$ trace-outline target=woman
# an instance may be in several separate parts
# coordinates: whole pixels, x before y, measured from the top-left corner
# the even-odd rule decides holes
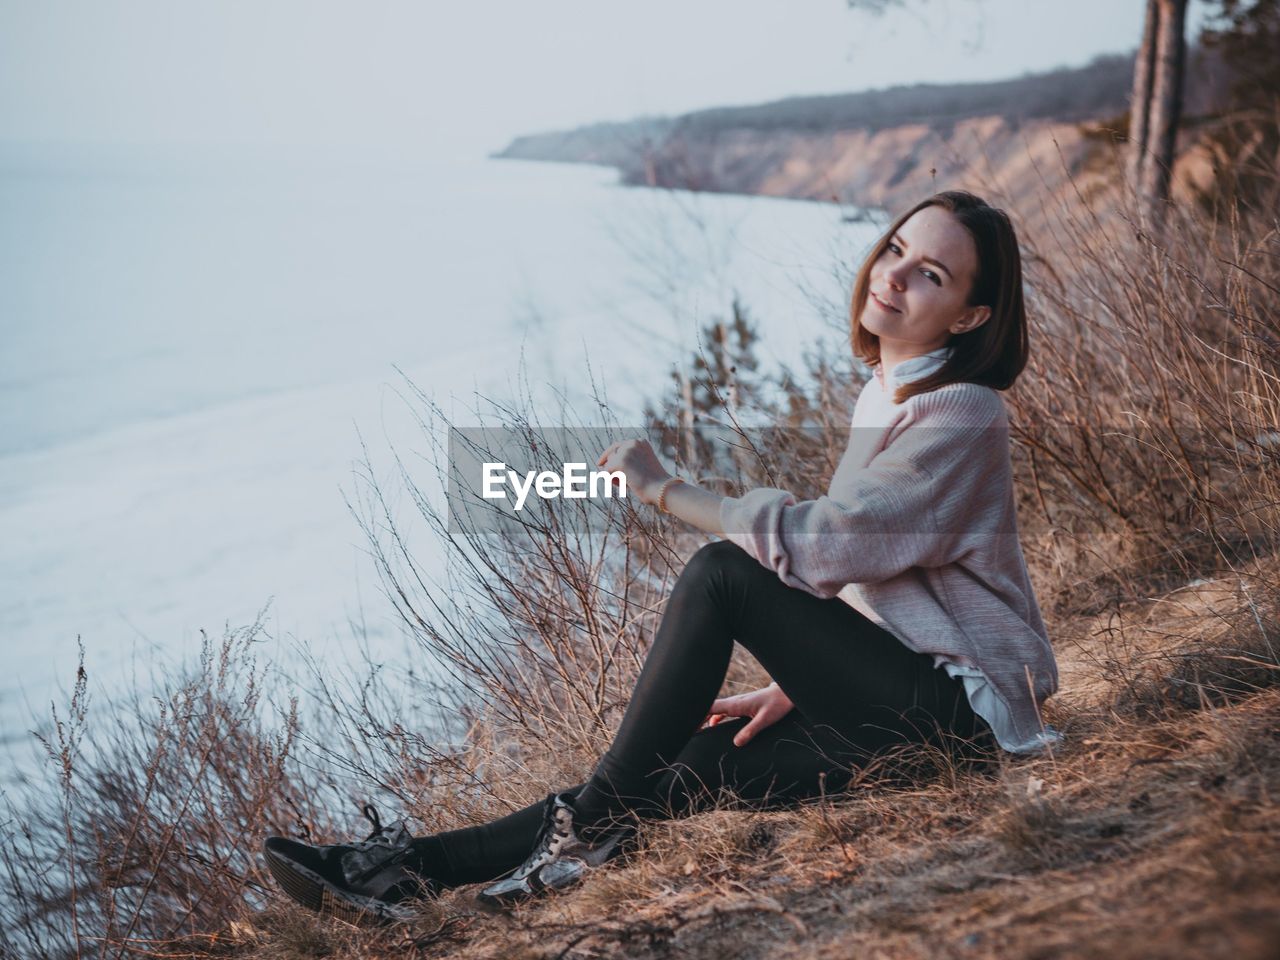
[[[363,910],[384,918],[405,915],[400,900],[464,883],[492,881],[479,896],[482,904],[499,907],[547,890],[566,887],[619,852],[634,832],[634,818],[672,816],[697,810],[723,788],[756,805],[792,802],[846,785],[854,770],[893,747],[922,742],[983,752],[1037,753],[1059,736],[1040,721],[1039,705],[1057,689],[1057,668],[1018,543],[1006,414],[998,392],[1011,386],[1026,364],[1028,344],[1018,243],[1007,215],[966,192],[946,192],[927,199],[895,221],[858,272],[851,301],[852,350],[875,371],[855,405],[850,442],[824,497],[800,504],[786,491],[766,488],[724,498],[667,473],[646,441],[616,442],[601,454],[597,465],[622,472],[637,498],[723,539],[700,548],[678,578],[615,739],[588,781],[488,824],[413,840],[402,826],[380,826],[364,842],[318,847],[278,837],[266,841],[272,872],[292,896],[311,907],[358,919]],[[757,659],[774,681],[753,693],[717,699],[736,639]]]

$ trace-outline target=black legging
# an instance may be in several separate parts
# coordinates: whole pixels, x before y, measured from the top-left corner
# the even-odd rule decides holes
[[[894,746],[929,742],[965,759],[982,760],[996,752],[989,726],[971,710],[961,682],[933,666],[933,655],[916,653],[838,598],[824,600],[790,587],[734,543],[719,540],[702,547],[687,564],[676,583],[616,737],[587,783],[576,787],[576,822],[596,822],[625,808],[654,819],[683,815],[706,807],[723,787],[757,807],[784,805],[847,785],[855,769]],[[416,840],[419,870],[450,886],[494,879],[517,867],[531,851],[542,822],[542,801],[494,821]],[[731,741],[744,720],[727,721],[699,730],[725,678],[735,639],[749,651],[795,704],[795,709],[740,748]]]

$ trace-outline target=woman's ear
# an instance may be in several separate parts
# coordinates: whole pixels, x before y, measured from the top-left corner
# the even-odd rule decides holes
[[[974,307],[964,313],[958,321],[950,327],[950,332],[957,334],[965,333],[977,328],[987,321],[991,315],[991,310],[989,306],[982,305]]]

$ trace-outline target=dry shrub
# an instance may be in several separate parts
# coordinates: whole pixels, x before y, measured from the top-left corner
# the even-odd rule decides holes
[[[1025,236],[1029,306],[1036,322],[1031,361],[1023,379],[1008,396],[1019,479],[1019,508],[1024,544],[1046,607],[1057,612],[1103,609],[1117,598],[1137,599],[1219,568],[1230,568],[1275,552],[1278,533],[1280,426],[1280,224],[1275,220],[1280,186],[1265,205],[1236,209],[1220,222],[1201,210],[1169,206],[1162,227],[1142,220],[1131,197],[1113,194],[1108,203],[1064,193],[1043,231]]]
[[[186,675],[159,688],[91,711],[82,666],[67,715],[56,715],[52,735],[44,742],[57,782],[27,796],[25,809],[10,808],[11,830],[0,847],[7,893],[2,908],[4,934],[14,952],[26,957],[115,956],[200,942],[209,952],[238,936],[232,926],[265,901],[268,882],[256,856],[262,836],[300,821],[325,822],[324,805],[315,801],[324,784],[295,782],[288,767],[298,734],[297,702],[272,706],[264,694],[265,669],[255,661],[254,645],[262,624],[228,632],[218,644],[205,637],[198,663]]]

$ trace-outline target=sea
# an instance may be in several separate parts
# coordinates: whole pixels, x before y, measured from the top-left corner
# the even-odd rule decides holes
[[[82,648],[91,700],[105,706],[197,656],[202,640],[263,620],[262,656],[286,660],[300,650],[340,668],[355,651],[389,659],[414,655],[375,568],[354,504],[368,475],[394,490],[402,463],[433,504],[444,503],[440,483],[423,453],[439,440],[419,416],[426,397],[458,425],[478,424],[484,411],[519,398],[552,419],[561,405],[587,411],[604,395],[616,423],[640,423],[643,404],[670,396],[674,368],[687,365],[701,327],[728,314],[736,296],[759,327],[761,366],[800,368],[807,350],[848,350],[842,327],[852,266],[871,242],[875,227],[830,204],[629,187],[605,167],[344,147],[0,142],[0,656],[0,731],[11,777],[42,761],[34,732],[47,730],[52,706],[64,711]],[[416,560],[429,572],[445,566],[445,549],[429,538],[415,541]]]

